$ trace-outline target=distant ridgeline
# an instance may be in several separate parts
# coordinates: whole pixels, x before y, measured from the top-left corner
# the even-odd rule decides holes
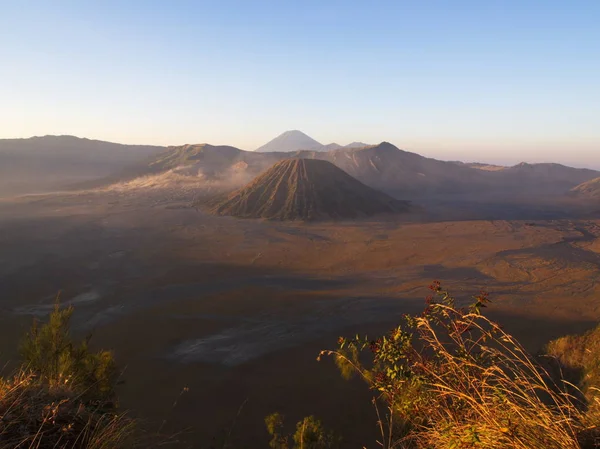
[[[0,196],[66,189],[89,189],[159,176],[161,182],[135,182],[136,188],[178,188],[182,181],[200,193],[204,190],[225,192],[240,188],[281,160],[292,158],[323,160],[330,162],[365,185],[401,199],[417,198],[434,195],[524,195],[568,195],[585,199],[598,197],[598,171],[568,167],[558,164],[520,164],[513,167],[494,166],[485,164],[441,161],[402,150],[387,142],[371,146],[357,141],[345,146],[334,143],[323,145],[300,131],[287,131],[255,151],[244,151],[234,147],[205,144],[168,147],[124,145],[66,136],[49,136],[26,139],[0,140]]]

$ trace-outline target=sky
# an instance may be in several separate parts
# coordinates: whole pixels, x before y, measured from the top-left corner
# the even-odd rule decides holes
[[[52,1],[0,0],[0,138],[63,134],[127,143],[170,145],[197,143],[227,144],[251,151],[286,130],[299,129],[323,143],[377,142],[388,141],[404,149],[440,159],[504,163],[553,161],[600,169],[600,1],[510,0],[419,0],[368,1],[306,0],[249,1],[105,0]]]

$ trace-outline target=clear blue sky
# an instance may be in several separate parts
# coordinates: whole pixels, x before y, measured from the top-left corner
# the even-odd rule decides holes
[[[395,1],[305,0],[249,1],[103,0],[54,1],[0,0],[0,138],[53,134],[69,134],[127,143],[177,144],[207,142],[253,149],[287,129],[300,129],[323,143],[361,141],[372,143],[387,140],[403,148],[437,158],[507,162],[551,160],[600,167],[600,1],[555,0]]]

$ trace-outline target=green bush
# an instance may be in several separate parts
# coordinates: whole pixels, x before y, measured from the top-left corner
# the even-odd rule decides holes
[[[305,417],[296,424],[296,431],[291,437],[282,433],[284,423],[284,419],[282,415],[278,413],[274,413],[264,418],[268,433],[272,436],[269,445],[270,449],[289,449],[291,441],[293,444],[292,449],[334,449],[338,447],[340,442],[340,438],[336,437],[334,433],[325,429],[321,421],[312,416]]]
[[[54,310],[50,315],[49,321],[41,326],[36,320],[22,343],[21,351],[25,367],[37,375],[40,380],[47,383],[50,387],[67,386],[72,390],[78,392],[87,399],[106,402],[114,399],[118,373],[112,353],[108,351],[91,352],[88,347],[89,337],[80,342],[74,342],[70,335],[70,320],[74,311],[73,306],[61,309],[57,303]]]
[[[73,311],[72,307],[61,309],[57,303],[46,324],[39,324],[36,320],[22,344],[23,367],[14,375],[5,379],[0,378],[0,449],[130,449],[135,447],[136,439],[134,435],[135,422],[116,410],[115,387],[118,373],[112,354],[107,351],[91,352],[88,347],[89,338],[81,342],[74,342],[70,336],[69,325]]]

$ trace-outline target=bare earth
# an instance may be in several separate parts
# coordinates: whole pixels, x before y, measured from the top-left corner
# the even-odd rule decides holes
[[[17,343],[35,316],[47,315],[59,290],[62,302],[76,304],[75,329],[81,336],[93,331],[95,346],[113,349],[125,370],[120,391],[121,405],[146,420],[149,429],[161,429],[168,434],[176,434],[181,447],[221,447],[235,420],[229,439],[237,447],[265,447],[267,438],[262,421],[266,414],[281,410],[292,423],[310,413],[321,417],[326,424],[344,433],[346,447],[375,447],[374,413],[369,404],[371,393],[359,381],[343,382],[330,360],[316,362],[318,350],[334,347],[337,335],[384,332],[405,313],[420,311],[430,281],[438,279],[464,301],[484,287],[495,301],[490,312],[536,352],[551,338],[591,328],[600,318],[600,219],[494,220],[471,219],[474,213],[454,210],[451,221],[416,214],[378,221],[307,224],[270,222],[210,216],[187,206],[188,201],[164,201],[159,196],[113,192],[35,196],[0,201],[0,360],[15,363]],[[190,392],[178,396],[185,386]]]

